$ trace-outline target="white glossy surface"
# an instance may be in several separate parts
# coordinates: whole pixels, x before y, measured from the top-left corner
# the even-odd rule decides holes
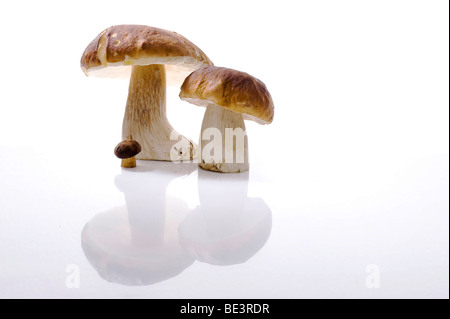
[[[448,297],[448,157],[427,158],[400,163],[390,162],[366,171],[341,166],[342,172],[309,167],[296,172],[281,168],[278,178],[267,178],[263,166],[252,167],[248,180],[246,175],[223,175],[201,171],[200,178],[194,165],[139,161],[136,169],[120,169],[118,160],[108,156],[97,159],[103,164],[96,167],[87,162],[77,163],[73,158],[56,164],[53,159],[34,151],[2,147],[0,152],[1,196],[0,297],[69,297],[223,298],[366,297]],[[373,264],[380,268],[380,289],[366,288],[366,267]],[[66,288],[68,265],[78,265],[80,272],[80,288]]]
[[[2,35],[0,93],[0,298],[30,297],[95,298],[296,298],[335,297],[378,298],[387,297],[449,297],[449,214],[448,1],[285,1],[228,1],[225,7],[222,2],[144,1],[128,6],[110,0],[66,3],[55,1],[8,2],[0,12]],[[156,162],[139,162],[135,170],[122,169],[112,150],[120,140],[128,81],[86,78],[78,65],[84,47],[106,26],[124,23],[146,24],[179,32],[200,46],[216,64],[245,71],[264,81],[273,97],[276,109],[274,123],[265,127],[246,121],[249,143],[250,173],[226,176],[196,170],[196,166]],[[168,119],[177,131],[197,141],[204,110],[179,100],[179,88],[167,88]],[[73,287],[78,272],[80,287]],[[379,280],[380,288],[367,288]]]

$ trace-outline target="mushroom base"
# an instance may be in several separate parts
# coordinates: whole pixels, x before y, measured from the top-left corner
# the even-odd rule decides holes
[[[146,66],[133,66],[129,87],[129,91],[125,114],[123,122],[122,135],[122,139],[135,140],[142,146],[142,151],[135,157],[140,160],[156,160],[169,161],[173,160],[170,155],[172,149],[176,145],[184,145],[184,148],[177,148],[177,152],[180,157],[192,159],[195,152],[195,145],[189,140],[175,131],[168,121],[166,114],[166,74],[164,65],[155,64]]]
[[[214,104],[209,104],[205,113],[202,125],[199,146],[199,167],[206,170],[227,173],[236,173],[248,171],[249,167],[248,154],[248,140],[245,126],[243,118],[241,114],[230,111]]]
[[[121,167],[128,168],[132,168],[136,167],[136,158],[134,155],[133,157],[125,159],[122,159],[121,163]]]

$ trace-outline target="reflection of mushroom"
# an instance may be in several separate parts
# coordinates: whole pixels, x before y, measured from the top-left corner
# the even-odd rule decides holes
[[[135,139],[142,145],[143,151],[138,155],[138,159],[157,160],[170,160],[170,150],[176,142],[170,139],[171,134],[176,137],[181,136],[174,131],[166,116],[166,71],[170,82],[177,85],[192,71],[204,65],[212,64],[208,57],[196,46],[191,42],[177,33],[147,26],[137,25],[120,25],[110,27],[102,32],[88,45],[81,58],[81,67],[86,75],[109,76],[115,76],[127,74],[131,71],[128,99],[123,124],[122,139]],[[182,150],[192,158],[194,146],[187,138],[181,137],[185,145],[190,145],[189,149]]]
[[[191,172],[195,166],[188,164],[179,164],[173,173],[166,164],[174,164],[162,162],[145,162],[134,170],[123,170],[121,175],[116,176],[115,185],[125,194],[126,207],[119,207],[97,215],[87,223],[82,232],[82,246],[86,256],[91,264],[105,280],[126,285],[148,285],[168,279],[179,274],[194,262],[194,258],[188,254],[180,245],[179,241],[178,228],[188,209],[186,205],[182,200],[175,198],[166,198],[166,187],[173,179]]]
[[[221,172],[240,172],[247,171],[249,167],[247,145],[247,140],[244,119],[251,119],[260,124],[268,124],[272,122],[274,114],[274,106],[271,96],[263,82],[246,73],[226,68],[206,66],[191,73],[185,80],[181,88],[180,98],[194,104],[207,107],[202,124],[200,139],[200,159],[199,166],[204,169]],[[214,143],[217,147],[217,138],[221,139],[220,149],[214,148],[214,153],[219,151],[219,155],[209,156],[211,149],[204,147],[204,140],[209,140],[214,134]],[[215,135],[210,128],[218,130],[221,134]],[[236,143],[232,142],[236,135]]]
[[[244,263],[262,248],[270,235],[272,222],[270,210],[261,198],[247,198],[248,172],[239,175],[217,174],[200,170],[199,175],[198,188],[200,201],[200,205],[183,220],[179,228],[181,245],[193,256],[200,261],[215,265],[227,265]]]
[[[131,168],[136,167],[136,155],[141,152],[141,147],[139,143],[133,140],[125,140],[121,142],[115,147],[115,148],[114,152],[117,157],[121,159],[122,159],[121,164],[121,166],[127,168]]]

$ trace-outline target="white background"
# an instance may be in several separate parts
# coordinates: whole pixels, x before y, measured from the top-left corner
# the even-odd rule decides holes
[[[109,1],[55,2],[53,1],[16,1],[3,4],[0,13],[1,38],[0,143],[0,297],[146,297],[150,298],[199,297],[263,297],[267,298],[334,297],[448,297],[448,239],[449,84],[448,1],[419,1]],[[86,45],[101,31],[114,24],[145,24],[181,33],[197,45],[218,65],[245,71],[265,82],[275,102],[275,119],[271,125],[263,126],[247,122],[251,166],[248,196],[263,199],[273,214],[271,234],[263,248],[245,263],[223,267],[196,262],[177,277],[149,286],[129,287],[103,280],[85,258],[80,243],[81,229],[96,214],[124,204],[124,197],[114,184],[115,176],[123,174],[112,151],[119,140],[128,87],[127,80],[86,78],[78,64]],[[184,135],[197,140],[204,110],[179,100],[177,87],[168,90],[168,117],[173,126]],[[193,171],[186,177],[171,180],[166,193],[184,201],[191,210],[198,205],[197,172]],[[80,288],[66,288],[66,266],[71,264],[80,266]],[[366,267],[373,264],[380,268],[380,289],[369,289],[366,285]]]

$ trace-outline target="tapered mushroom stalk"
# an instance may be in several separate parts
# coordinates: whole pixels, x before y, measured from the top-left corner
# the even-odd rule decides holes
[[[164,65],[156,64],[145,66],[133,66],[131,76],[127,103],[123,122],[122,139],[129,139],[133,138],[141,144],[143,151],[137,155],[137,159],[144,159],[167,160],[170,156],[170,151],[175,142],[170,139],[171,135],[180,136],[180,134],[175,132],[168,120],[166,114],[166,73]],[[193,143],[183,136],[181,136],[185,145],[190,145],[180,151],[189,153],[189,158],[192,158],[194,147]],[[180,154],[181,157],[186,154]]]
[[[242,114],[227,110],[210,102],[207,107],[202,124],[199,146],[200,151],[199,154],[200,158],[199,165],[202,169],[221,172],[243,172],[249,170],[248,151],[248,140],[244,121]]]
[[[182,84],[179,96],[181,99],[197,105],[207,107],[204,118],[200,135],[199,166],[206,170],[228,173],[246,172],[249,168],[247,134],[245,129],[244,120],[252,120],[260,124],[268,124],[273,121],[274,113],[274,106],[271,96],[263,82],[246,73],[222,67],[206,66],[191,73]]]
[[[102,32],[88,45],[81,58],[81,69],[88,75],[115,77],[131,76],[129,92],[123,124],[122,133],[123,139],[134,139],[142,145],[142,151],[136,159],[172,161],[175,148],[177,157],[185,159],[193,159],[195,151],[195,144],[172,129],[166,117],[166,84],[179,86],[189,73],[205,65],[212,65],[211,61],[198,47],[178,33],[143,25],[117,25],[106,29]]]

